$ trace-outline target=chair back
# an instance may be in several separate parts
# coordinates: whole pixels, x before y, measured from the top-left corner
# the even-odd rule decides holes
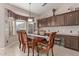
[[[52,32],[49,34],[48,41],[48,49],[53,48],[54,44],[55,36],[56,36],[56,32]]]
[[[19,31],[17,31],[19,43],[21,43],[21,32]]]
[[[20,33],[21,31],[21,38],[22,44],[26,44],[26,43],[28,40],[26,31],[21,30]]]

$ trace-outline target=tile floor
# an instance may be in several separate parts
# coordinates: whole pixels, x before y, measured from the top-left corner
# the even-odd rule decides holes
[[[23,52],[19,50],[18,46],[18,42],[15,43],[5,48],[1,48],[0,51],[0,56],[27,56],[27,50],[26,53],[23,53]],[[54,56],[79,56],[79,52],[77,51],[72,50],[67,48],[65,48],[62,46],[54,45]],[[40,56],[47,56],[45,55],[47,54],[44,53],[40,54]],[[37,56],[37,53],[35,51],[35,56]],[[30,56],[32,56],[32,53],[30,53]],[[51,56],[51,53],[48,54]]]

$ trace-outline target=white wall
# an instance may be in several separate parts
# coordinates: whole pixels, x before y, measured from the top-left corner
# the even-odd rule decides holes
[[[28,12],[24,10],[11,5],[7,4],[3,3],[5,4],[1,3],[3,4],[0,3],[0,48],[2,48],[11,44],[15,42],[16,41],[18,41],[17,36],[18,35],[10,36],[9,38],[9,25],[8,21],[10,20],[7,16],[6,9],[10,9],[11,10],[17,14],[25,16],[29,16]],[[33,14],[31,15],[35,17],[37,15]],[[13,30],[15,30],[14,28]],[[14,20],[15,20],[15,19],[14,18]],[[7,43],[7,41],[8,41],[8,42]]]
[[[23,9],[21,9],[12,5],[8,4],[4,4],[4,8],[7,9],[8,9],[16,13],[17,14],[24,16],[29,16],[29,15],[28,11],[27,11]],[[8,23],[5,25],[7,25],[5,29],[7,29],[5,32],[5,46],[7,46],[17,41],[18,41],[17,35],[11,36],[9,38],[8,33],[9,32],[8,29],[9,31],[8,27]],[[5,19],[6,21],[10,19],[8,17],[7,19],[7,14],[5,12],[6,16],[5,14],[6,18]],[[21,29],[27,29],[26,27],[22,28],[25,24],[21,26],[20,25]],[[35,17],[36,17],[36,15],[32,13],[32,16]],[[12,20],[11,18],[12,21],[16,19],[14,19]],[[15,27],[14,30],[16,29]],[[7,42],[8,40],[8,44]],[[28,24],[28,23],[27,22],[27,24]],[[14,24],[14,26],[15,26],[15,25]],[[26,30],[26,31],[27,31],[28,30]]]
[[[5,12],[3,4],[0,4],[0,48],[3,48],[5,44],[4,41],[5,43],[5,29],[4,31],[5,25],[5,18],[4,20],[5,16],[4,18],[5,13],[3,12]]]

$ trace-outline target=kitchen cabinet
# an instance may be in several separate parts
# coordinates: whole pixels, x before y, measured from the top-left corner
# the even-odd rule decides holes
[[[71,49],[76,50],[78,50],[79,52],[79,38],[75,36],[66,36],[64,40],[64,46]]]
[[[52,17],[48,17],[46,20],[47,24],[47,27],[50,27],[51,25]]]
[[[39,29],[41,26],[42,28],[42,20],[38,19],[40,20],[37,21]]]
[[[59,26],[65,25],[65,15],[63,14],[59,15],[57,15],[56,18],[56,25]]]
[[[52,18],[51,22],[51,26],[56,26],[55,23],[56,23],[55,18],[56,20],[55,16],[50,17]]]
[[[49,18],[44,18],[40,20],[37,21],[39,27],[50,27],[51,26],[52,18],[53,17],[47,17]]]
[[[42,27],[46,27],[46,18],[42,19],[41,20],[42,25],[41,23]]]
[[[77,11],[76,12],[76,24],[79,25],[79,10]]]
[[[71,45],[70,45],[72,49],[74,49],[79,50],[79,45],[78,47],[79,42],[78,44],[78,38],[73,37],[71,41]]]
[[[71,40],[69,37],[67,37],[64,39],[64,43],[65,47],[66,47],[70,48],[70,44]]]
[[[66,13],[65,16],[65,25],[69,26],[76,25],[76,12],[74,11],[72,12]]]
[[[70,12],[57,15],[45,18],[41,19],[41,21],[39,21],[41,25],[41,27],[45,27],[58,26],[72,26],[79,25],[79,10],[75,11]]]

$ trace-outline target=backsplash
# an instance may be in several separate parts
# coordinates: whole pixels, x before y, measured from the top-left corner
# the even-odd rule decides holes
[[[58,34],[62,34],[69,35],[78,36],[79,34],[79,25],[77,26],[65,26],[53,27],[44,27],[39,29],[41,30],[45,30],[47,32],[57,32]]]

